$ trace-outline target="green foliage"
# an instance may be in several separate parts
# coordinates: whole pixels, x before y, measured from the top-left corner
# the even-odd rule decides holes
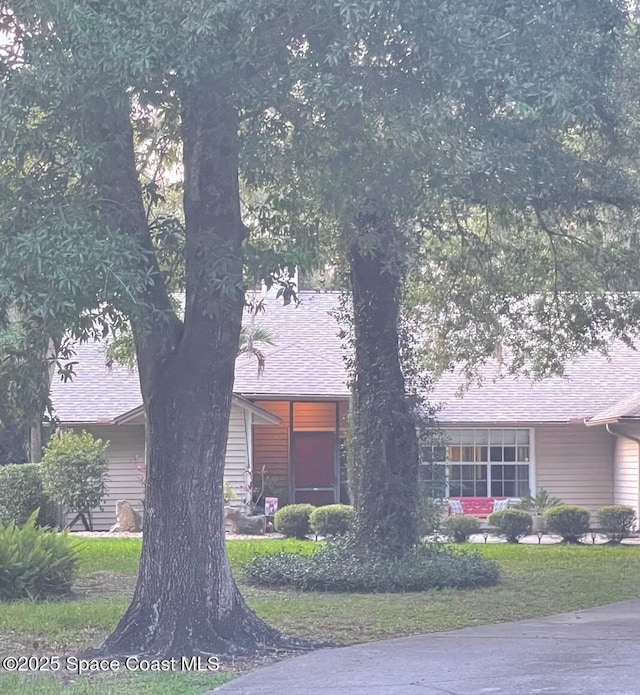
[[[473,588],[496,584],[499,579],[498,564],[473,553],[461,553],[435,546],[418,546],[399,556],[388,556],[381,552],[356,552],[347,540],[332,540],[317,552],[307,556],[291,553],[282,553],[256,557],[245,566],[245,573],[249,583],[270,587],[291,586],[304,591],[383,593],[422,591],[445,588]]]
[[[552,507],[563,504],[562,500],[556,497],[550,496],[547,490],[543,488],[538,488],[536,495],[528,494],[522,497],[520,502],[516,507],[520,509],[531,513],[532,514],[541,515]]]
[[[21,599],[40,599],[69,593],[77,570],[78,555],[71,542],[68,532],[60,533],[36,526],[37,510],[29,518],[24,526],[20,527],[13,522],[0,528],[0,601]]]
[[[314,510],[310,516],[310,526],[315,534],[326,537],[345,535],[352,529],[353,521],[353,509],[350,505],[338,504],[333,504],[320,507]]]
[[[428,495],[420,497],[419,504],[420,530],[420,536],[427,536],[439,532],[442,527],[447,511],[446,507],[441,503]]]
[[[481,529],[481,525],[478,519],[474,517],[465,515],[454,515],[446,518],[444,522],[444,532],[456,543],[464,543],[468,541],[470,535],[479,533]]]
[[[491,514],[488,519],[489,524],[496,529],[501,536],[505,537],[508,542],[513,543],[517,543],[519,539],[531,532],[532,522],[531,514],[523,510],[514,508],[502,510]]]
[[[600,508],[596,514],[599,527],[611,543],[617,544],[630,535],[636,521],[636,517],[635,510],[629,506],[621,505],[611,505]]]
[[[237,495],[234,489],[229,482],[225,482],[223,488],[223,495],[224,503],[227,504],[231,501],[235,499]]]
[[[41,464],[25,463],[23,464],[11,464],[0,466],[0,525],[4,525],[14,522],[19,526],[24,524],[35,510],[40,510],[36,521],[40,525],[54,525],[56,520],[54,506],[45,494],[43,487]]]
[[[294,504],[284,507],[276,512],[274,519],[274,526],[276,531],[288,537],[302,539],[309,535],[311,530],[310,523],[310,517],[315,508],[312,504]]]
[[[84,432],[80,435],[68,433],[52,438],[45,449],[42,465],[42,470],[44,490],[49,497],[70,512],[86,512],[100,505],[106,493],[108,473],[108,461],[105,453],[109,445],[100,439],[95,439],[90,433]]]
[[[573,505],[562,504],[553,507],[545,512],[544,516],[546,527],[550,532],[555,533],[561,536],[564,542],[571,543],[578,543],[581,537],[589,531],[590,523],[590,513],[584,507]]]

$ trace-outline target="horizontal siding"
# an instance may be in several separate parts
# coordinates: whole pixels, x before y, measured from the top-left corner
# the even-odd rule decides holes
[[[612,504],[614,500],[614,438],[606,432],[605,427],[587,427],[583,425],[549,425],[535,428],[534,440],[535,444],[534,455],[537,487],[546,489],[552,496],[560,497],[565,503],[581,505],[592,511],[604,505]]]
[[[93,522],[95,530],[109,530],[116,522],[115,506],[118,500],[125,499],[141,512],[143,506],[144,490],[139,467],[144,465],[145,446],[144,441],[144,429],[142,425],[132,426],[114,425],[85,428],[94,435],[110,442],[107,454],[109,461],[109,476],[107,493],[101,509],[93,510]],[[245,410],[234,404],[231,409],[225,466],[225,481],[231,485],[236,493],[236,504],[242,503],[246,482],[245,472],[248,468],[247,445],[244,415]],[[74,530],[82,530],[82,522],[74,524]],[[68,515],[67,523],[72,519],[74,515]]]
[[[333,402],[314,402],[310,403],[300,402],[294,402],[293,407],[293,430],[296,432],[336,432],[336,404]]]
[[[145,446],[144,441],[144,427],[140,425],[132,426],[115,426],[109,425],[84,428],[94,436],[110,442],[107,452],[107,457],[109,461],[109,476],[106,496],[101,509],[93,510],[93,524],[95,530],[108,530],[113,526],[116,520],[115,510],[116,502],[121,499],[126,499],[137,509],[142,510],[142,502],[144,495],[142,479],[142,473],[138,468],[144,465]],[[73,526],[74,530],[84,530],[80,521]],[[74,515],[68,515],[67,523],[72,519]]]
[[[232,504],[240,504],[244,501],[247,483],[249,482],[247,473],[249,469],[245,417],[251,417],[239,406],[234,404],[231,409],[226,453],[224,477],[226,483],[230,484],[236,493],[236,497]]]
[[[614,503],[634,507],[638,515],[639,489],[640,484],[639,473],[639,446],[638,442],[616,435],[615,442],[614,475]],[[624,432],[636,437],[640,436],[640,431],[624,430],[616,426],[617,431]]]
[[[261,472],[264,466],[264,474],[273,478],[278,490],[281,505],[288,501],[289,481],[289,432],[290,404],[286,401],[259,401],[255,404],[279,417],[281,421],[279,425],[256,425],[253,429],[253,470],[254,486],[261,486]]]

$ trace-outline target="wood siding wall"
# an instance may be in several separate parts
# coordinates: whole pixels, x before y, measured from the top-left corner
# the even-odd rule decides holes
[[[117,500],[126,499],[137,509],[142,509],[144,491],[141,479],[143,473],[137,468],[144,466],[145,458],[144,425],[104,425],[84,428],[94,436],[110,442],[107,452],[109,463],[109,477],[106,496],[101,509],[93,509],[93,518],[94,530],[109,530],[115,522],[115,506]],[[74,525],[73,530],[85,530],[79,521]],[[67,523],[72,519],[74,515],[68,515]]]
[[[288,401],[256,401],[256,405],[279,417],[282,422],[278,425],[256,425],[253,429],[253,473],[254,487],[258,487],[262,483],[260,474],[263,467],[266,476],[270,476],[274,480],[277,490],[268,492],[276,492],[281,506],[289,501],[289,479],[290,411],[290,405]]]
[[[141,510],[144,493],[139,467],[144,465],[145,450],[143,425],[107,425],[83,428],[95,436],[111,442],[107,452],[109,463],[109,477],[107,494],[101,510],[95,509],[93,515],[94,529],[100,531],[109,530],[116,521],[115,508],[117,500],[126,499],[136,508]],[[225,481],[232,485],[236,493],[236,498],[232,504],[242,504],[246,483],[245,472],[248,467],[248,456],[245,417],[251,417],[245,410],[234,404],[231,410],[225,468]],[[74,530],[84,530],[80,521],[74,526]],[[72,519],[73,515],[67,517],[67,523]],[[261,427],[255,427],[257,432]]]
[[[614,473],[614,503],[634,507],[638,516],[639,508],[639,490],[640,486],[639,469],[639,443],[616,435],[615,440]],[[640,437],[640,430],[631,429],[615,426],[616,431],[628,433],[636,437]]]
[[[605,427],[587,427],[580,424],[574,425],[548,425],[536,427],[534,437],[535,483],[538,488],[544,488],[553,496],[561,498],[565,503],[582,505],[591,511],[614,502],[614,438],[606,432]]]

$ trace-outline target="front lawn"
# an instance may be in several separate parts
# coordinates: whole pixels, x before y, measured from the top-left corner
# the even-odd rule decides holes
[[[640,546],[609,547],[605,546],[547,546],[488,544],[471,548],[500,562],[504,578],[498,587],[468,591],[449,590],[385,595],[303,593],[242,587],[248,601],[261,617],[289,633],[344,644],[559,613],[640,597]],[[78,649],[99,643],[111,630],[128,604],[134,584],[141,542],[118,539],[79,539],[82,557],[81,575],[75,587],[77,596],[73,600],[38,603],[23,601],[0,605],[0,653],[4,656],[35,654],[71,654]],[[224,676],[195,674],[136,675],[66,679],[64,684],[57,678],[0,676],[0,691],[9,695],[21,693],[73,695],[155,693],[198,695],[220,682]],[[313,552],[314,542],[265,540],[261,541],[229,541],[229,555],[238,574],[242,563],[257,553],[288,551]]]

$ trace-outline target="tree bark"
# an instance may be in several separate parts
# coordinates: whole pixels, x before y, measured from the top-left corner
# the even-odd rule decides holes
[[[119,656],[135,654],[161,658],[199,655],[253,653],[270,648],[303,646],[301,642],[287,639],[256,616],[245,603],[234,581],[226,551],[224,524],[223,476],[235,365],[244,301],[242,278],[242,244],[245,234],[239,210],[237,115],[221,93],[220,85],[205,82],[186,89],[182,95],[182,130],[185,176],[186,268],[186,301],[184,326],[177,329],[174,320],[151,328],[156,333],[149,338],[148,327],[133,324],[146,419],[147,456],[143,546],[139,575],[132,603],[115,630],[96,653]],[[129,179],[138,189],[130,127],[126,128],[128,176],[121,174],[119,181]]]
[[[355,510],[355,540],[361,548],[399,554],[419,541],[417,517],[418,487],[418,443],[414,413],[406,397],[404,380],[399,353],[399,319],[404,264],[404,242],[400,234],[386,218],[373,215],[357,220],[357,237],[350,247],[350,278],[353,301],[353,327],[355,355],[352,412],[353,427],[350,462],[350,484]],[[379,239],[371,248],[367,248],[373,235]]]

